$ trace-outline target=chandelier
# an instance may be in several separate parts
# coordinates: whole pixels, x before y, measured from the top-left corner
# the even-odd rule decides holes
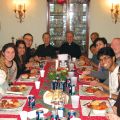
[[[26,0],[14,0],[15,7],[14,8],[15,17],[20,20],[18,21],[21,23],[22,23],[25,17],[26,11]]]

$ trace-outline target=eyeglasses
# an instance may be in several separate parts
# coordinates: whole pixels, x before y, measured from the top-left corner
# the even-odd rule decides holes
[[[101,62],[106,61],[107,61],[112,58],[110,56],[106,56],[98,60]]]

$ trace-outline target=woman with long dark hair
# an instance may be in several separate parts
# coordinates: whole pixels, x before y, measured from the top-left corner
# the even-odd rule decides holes
[[[25,66],[27,62],[26,57],[26,46],[24,41],[22,40],[17,40],[16,43],[16,54],[15,59],[17,66],[18,71],[17,72],[17,77],[15,78],[19,78],[20,75],[26,72],[26,67]]]

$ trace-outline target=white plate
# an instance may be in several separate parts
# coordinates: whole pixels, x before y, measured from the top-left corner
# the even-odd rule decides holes
[[[21,92],[14,92],[10,90],[10,88],[6,91],[5,96],[25,96],[29,95],[30,92],[32,88],[32,86],[27,86],[26,90]]]
[[[9,87],[6,92],[8,94],[22,94],[27,91],[28,91],[28,87],[25,85],[13,85]],[[15,88],[22,86],[26,88],[21,91],[13,91],[12,92],[11,87],[17,87]]]
[[[24,103],[25,102],[21,100],[17,100],[19,101],[19,106],[10,108],[0,108],[0,110],[11,110],[9,111],[17,109],[21,107],[22,107],[22,106]],[[4,99],[7,100],[9,103],[11,99]]]
[[[93,113],[93,110],[89,108],[88,108],[87,103],[91,103],[92,102],[92,100],[80,100],[81,106],[82,107],[82,114],[83,114],[83,116],[88,116],[89,112],[91,111],[91,113],[90,116],[105,116],[105,114],[97,114],[97,113],[95,114],[95,113]],[[106,102],[107,105],[108,107],[108,109],[106,109],[106,112],[113,112],[113,110],[112,110],[111,105],[109,103],[108,100],[98,100],[102,102]],[[99,112],[99,113],[101,113]],[[85,104],[86,104],[86,105]],[[92,111],[91,110],[92,110]]]
[[[20,81],[36,81],[38,78],[34,76],[27,78],[20,78]]]
[[[86,91],[87,87],[92,87],[90,85],[83,85],[81,88],[81,89],[83,93],[83,94],[88,95],[94,95],[94,93],[91,93]],[[98,88],[103,91],[103,88],[101,87],[93,86],[93,87]]]
[[[52,99],[53,93],[49,91],[46,91],[43,96],[43,99],[44,103],[49,104],[47,105],[52,105],[51,100],[52,102]],[[65,104],[67,104],[69,100],[69,96],[68,95],[64,93],[65,97],[65,102],[66,100]],[[50,97],[47,97],[48,96]]]

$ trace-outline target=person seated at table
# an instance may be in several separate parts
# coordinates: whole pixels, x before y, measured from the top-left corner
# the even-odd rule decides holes
[[[96,57],[95,65],[96,63],[98,65],[99,64],[99,60],[97,58],[97,54],[100,49],[106,47],[107,45],[107,40],[103,37],[99,38],[96,38],[93,43],[95,46],[96,50],[96,54],[94,54],[94,57]]]
[[[0,94],[4,94],[8,87],[8,84],[6,80],[6,72],[2,69],[5,69],[3,67],[4,65],[1,66],[1,63],[0,66]],[[2,67],[2,68],[1,69],[1,67]]]
[[[15,59],[14,59],[17,65],[17,74],[16,78],[19,78],[21,74],[28,72],[30,71],[26,71],[26,66],[25,65],[27,64],[26,51],[26,45],[24,41],[22,40],[17,40],[16,43],[16,54]]]
[[[9,43],[5,44],[2,48],[2,54],[0,59],[0,63],[6,66],[6,70],[7,78],[8,83],[14,82],[16,80],[17,70],[17,66],[15,60],[14,62],[15,52],[15,45],[12,43]]]
[[[106,115],[109,120],[120,120],[120,91],[119,94],[115,103],[113,107],[113,111],[107,114]],[[119,69],[118,76],[119,84],[118,91],[120,88],[120,66]]]
[[[95,32],[94,32],[92,33],[91,33],[90,37],[92,42],[94,42],[96,38],[99,38],[99,33]]]
[[[115,54],[112,48],[110,47],[105,47],[101,49],[100,50],[97,55],[99,60],[100,64],[102,64],[102,66],[109,71],[109,86],[108,86],[103,83],[101,83],[97,81],[92,81],[90,84],[94,86],[100,86],[102,87],[109,92],[109,94],[105,92],[100,90],[94,93],[96,95],[94,96],[101,97],[108,97],[115,100],[117,99],[118,93],[119,92],[118,89],[119,84],[118,77],[119,66],[116,63],[116,59]],[[113,102],[115,102],[114,100]]]
[[[93,44],[90,45],[90,50],[92,54],[91,62],[96,63],[94,64],[99,64],[95,61],[97,61],[96,58],[97,60],[96,54],[97,54],[95,45]]]
[[[50,34],[47,32],[45,32],[42,36],[42,37],[44,44],[38,46],[37,50],[36,50],[34,55],[35,57],[34,56],[35,60],[38,60],[42,58],[46,59],[47,58],[55,58],[56,56],[55,48],[54,47],[50,45]]]
[[[95,71],[91,69],[89,69],[85,71],[84,72],[83,74],[89,75],[93,77],[97,78],[101,81],[99,82],[104,82],[107,78],[108,80],[108,70],[106,70],[103,66],[99,64],[99,61],[97,57],[97,54],[96,55],[93,56],[96,58],[96,64],[92,62],[91,63],[92,66],[96,68],[98,65],[98,69],[99,70]],[[96,50],[98,54],[98,51],[102,48],[106,47],[107,45],[107,40],[104,38],[98,38],[94,41],[93,45],[94,44],[96,48]]]
[[[115,53],[116,57],[116,62],[120,67],[120,38],[113,38],[111,44],[111,46]]]
[[[80,46],[75,43],[74,40],[74,33],[72,31],[68,31],[67,33],[66,31],[66,42],[62,44],[59,50],[59,53],[62,54],[68,54],[72,57],[74,57],[79,58],[81,55],[81,51]]]
[[[27,33],[23,35],[23,39],[26,45],[26,56],[27,54],[26,59],[28,63],[30,61],[28,60],[32,57],[33,57],[35,50],[36,49],[31,48],[31,47],[33,43],[33,35],[29,33]]]
[[[92,52],[93,54],[92,58],[88,58],[88,57],[82,55],[81,57],[80,55],[80,62],[82,59],[82,63],[86,63],[85,64],[85,65],[92,66],[93,66],[96,71],[98,68],[98,66],[96,62],[97,60],[96,53],[96,49],[94,44],[93,43],[90,47],[91,54]],[[84,64],[82,65],[84,66]],[[83,62],[83,61],[84,61],[85,62]]]

